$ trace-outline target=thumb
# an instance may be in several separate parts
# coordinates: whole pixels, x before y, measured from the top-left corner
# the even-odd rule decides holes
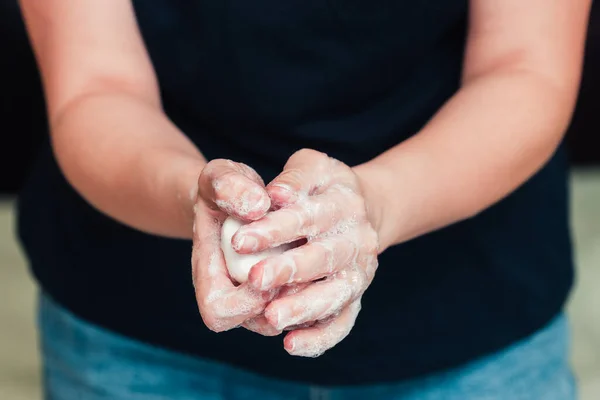
[[[217,159],[209,162],[201,172],[198,183],[199,191],[199,198],[203,200],[209,208],[222,211],[241,220],[250,221],[257,220],[264,216],[271,206],[270,200],[265,188],[264,182],[254,169],[244,164],[222,159]]]

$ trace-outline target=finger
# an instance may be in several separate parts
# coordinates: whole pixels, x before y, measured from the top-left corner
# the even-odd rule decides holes
[[[278,336],[282,331],[277,329],[270,324],[263,314],[243,323],[242,326],[249,330],[264,336]],[[308,284],[300,284],[296,285],[286,286],[277,291],[275,298],[283,298],[298,293],[308,286]],[[297,327],[298,328],[308,327],[313,325],[313,322]]]
[[[263,336],[276,336],[282,333],[282,331],[275,328],[267,321],[263,314],[252,319],[246,321],[241,325],[245,328],[251,331],[259,334]]]
[[[297,284],[286,286],[285,286],[279,289],[278,293],[275,299],[280,299],[282,298],[291,296],[300,292],[310,285],[309,283],[299,283],[301,284]]]
[[[318,357],[347,337],[354,325],[361,308],[361,302],[360,298],[353,302],[336,317],[329,320],[316,323],[313,327],[305,329],[295,330],[287,334],[284,340],[284,347],[290,355],[306,357]]]
[[[339,312],[348,304],[362,294],[366,278],[364,272],[357,267],[350,270],[344,270],[328,279],[314,283],[297,294],[284,298],[275,300],[269,304],[265,310],[265,318],[276,328],[282,330],[287,327],[324,319]]]
[[[192,261],[193,282],[198,295],[202,295],[207,294],[215,290],[224,290],[233,286],[228,274],[221,249],[220,240],[221,227],[226,216],[221,213],[209,209],[201,200],[195,207],[195,215],[193,227],[193,238]]]
[[[328,183],[328,177],[331,170],[329,167],[331,164],[330,158],[325,154],[314,150],[304,149],[298,151],[291,156],[286,164],[282,173],[277,177],[267,186],[267,190],[274,204],[281,206],[291,204],[298,200],[301,196],[307,196],[317,191]]]
[[[309,328],[313,326],[318,322],[316,321],[312,321],[307,323],[296,325],[290,326],[285,328],[284,331],[291,331],[300,329],[304,329]]]
[[[314,237],[326,232],[338,233],[342,232],[350,226],[358,222],[362,222],[366,217],[363,198],[348,190],[343,190],[338,187],[319,195],[314,196],[298,202],[292,205],[267,214],[264,218],[241,227],[232,238],[232,244],[235,250],[243,254],[256,251],[260,251],[294,241],[304,237]]]
[[[208,310],[208,314],[214,318],[223,329],[231,329],[240,325],[247,320],[255,317],[263,312],[267,303],[275,296],[271,293],[257,291],[245,284],[230,289],[221,291],[215,291],[209,294],[205,299],[205,309]]]
[[[231,329],[239,325],[246,320],[261,313],[267,302],[274,298],[274,293],[261,293],[246,285],[235,287],[230,278],[226,268],[224,258],[220,246],[220,232],[223,216],[204,208],[197,211],[194,226],[194,246],[192,252],[192,262],[193,280],[198,304],[203,321],[209,329],[219,332]]]
[[[261,178],[253,169],[246,165],[226,160],[219,159],[209,162],[202,172],[199,181],[199,196],[212,207],[220,209],[226,213],[246,221],[259,219],[269,210],[271,203]]]
[[[357,255],[359,247],[356,234],[327,237],[310,242],[303,246],[289,250],[280,255],[268,258],[253,266],[249,273],[248,281],[251,285],[259,290],[268,290],[292,283],[310,282],[333,274],[348,265]]]
[[[242,324],[243,327],[249,330],[264,336],[276,336],[282,333],[282,331],[277,329],[270,324],[263,314],[247,321]],[[282,288],[277,294],[276,298],[281,298],[298,293],[305,288],[308,284],[301,284],[299,285],[295,285]],[[296,329],[312,326],[315,323],[311,322],[303,325],[297,326]]]
[[[282,287],[279,291],[275,299],[278,299],[286,297],[291,296],[300,292],[311,284],[305,283],[301,283],[299,284],[291,285]],[[315,324],[315,320],[307,323],[288,327],[284,329],[287,331],[297,329],[307,328],[312,326]],[[266,318],[263,320],[271,326]]]

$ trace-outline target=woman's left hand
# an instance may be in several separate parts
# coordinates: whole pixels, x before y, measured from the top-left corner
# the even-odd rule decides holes
[[[261,292],[283,287],[286,294],[275,299],[267,307],[263,318],[277,331],[293,329],[285,338],[284,347],[292,355],[316,357],[343,340],[351,331],[361,307],[361,297],[373,279],[378,263],[379,238],[375,228],[381,207],[367,202],[363,193],[364,187],[352,168],[317,151],[301,149],[289,159],[282,173],[266,187],[275,209],[263,218],[240,228],[233,238],[233,246],[239,253],[252,253],[283,244],[305,239],[306,243],[275,257],[263,260],[252,268],[249,275],[249,283]]]

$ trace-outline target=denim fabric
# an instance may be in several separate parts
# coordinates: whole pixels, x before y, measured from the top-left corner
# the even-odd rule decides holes
[[[569,330],[566,317],[562,314],[538,333],[502,351],[459,368],[417,380],[371,386],[343,387],[321,387],[272,379],[226,365],[154,347],[108,331],[81,320],[45,296],[41,296],[39,314],[44,375],[44,392],[46,400],[254,400],[377,400],[576,400],[576,386],[568,361]]]

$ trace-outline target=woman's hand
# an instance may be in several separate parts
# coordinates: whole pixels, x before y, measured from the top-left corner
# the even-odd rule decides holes
[[[266,305],[276,294],[275,290],[259,291],[248,284],[234,285],[229,276],[221,248],[221,228],[224,221],[230,215],[244,221],[254,221],[264,216],[269,209],[271,203],[263,182],[259,175],[251,168],[245,165],[227,160],[213,160],[203,169],[198,181],[198,198],[195,208],[192,261],[193,279],[197,300],[202,318],[209,329],[219,332],[234,328],[262,313]]]
[[[250,286],[265,293],[289,285],[303,285],[277,298],[266,307],[264,318],[278,331],[299,327],[285,337],[284,346],[290,354],[316,357],[332,347],[348,335],[360,310],[361,296],[373,279],[377,267],[378,235],[375,229],[378,207],[366,202],[361,183],[352,168],[319,152],[303,149],[291,157],[280,175],[266,187],[275,210],[259,220],[244,226],[233,236],[233,246],[239,253],[251,253],[306,238],[306,244],[260,262],[251,269],[249,277]]]

